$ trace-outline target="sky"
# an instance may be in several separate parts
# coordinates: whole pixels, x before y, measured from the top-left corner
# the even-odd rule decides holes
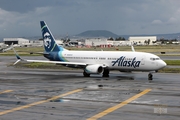
[[[180,0],[0,0],[0,38],[9,37],[26,37],[41,36],[40,21],[42,20],[46,22],[54,35],[64,35],[68,34],[71,35],[75,35],[88,30],[107,30],[112,32],[118,35],[124,35],[155,34],[180,33]]]

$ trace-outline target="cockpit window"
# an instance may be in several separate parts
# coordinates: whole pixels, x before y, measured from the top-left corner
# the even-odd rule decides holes
[[[151,58],[149,59],[154,61],[155,60],[160,60],[160,58]]]

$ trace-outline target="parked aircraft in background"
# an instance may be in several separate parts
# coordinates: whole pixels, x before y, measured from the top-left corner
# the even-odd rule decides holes
[[[135,52],[134,48],[132,48],[132,51],[70,51],[62,47],[57,45],[53,36],[47,25],[44,21],[40,21],[41,28],[42,32],[42,36],[44,41],[44,49],[45,49],[44,53],[41,53],[50,61],[40,60],[26,60],[21,58],[16,54],[18,60],[15,63],[15,64],[20,61],[23,60],[27,62],[36,62],[51,63],[60,64],[64,65],[68,67],[76,67],[81,68],[85,71],[83,73],[84,77],[90,77],[91,74],[102,74],[103,77],[109,77],[109,72],[112,70],[117,70],[125,72],[134,71],[147,71],[149,72],[148,77],[149,80],[152,80],[152,71],[157,71],[160,69],[164,68],[167,64],[156,55],[150,53],[140,52]]]
[[[3,43],[1,44],[0,45],[0,52],[5,52],[12,49],[13,48],[13,44],[12,44],[9,46]]]

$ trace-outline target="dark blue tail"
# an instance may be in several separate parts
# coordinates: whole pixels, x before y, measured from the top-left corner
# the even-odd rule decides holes
[[[57,45],[53,36],[46,23],[44,22],[46,21],[40,21],[41,28],[43,40],[44,46],[45,51],[48,52],[57,52],[63,50],[63,48],[62,47]]]

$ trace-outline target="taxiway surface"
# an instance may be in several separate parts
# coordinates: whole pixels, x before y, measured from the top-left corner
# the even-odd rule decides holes
[[[16,60],[12,57],[1,57],[0,65],[0,120],[51,120],[97,120],[136,120],[152,119],[165,120],[179,120],[180,116],[180,74],[164,73],[154,73],[154,80],[150,83],[148,82],[147,77],[148,73],[144,72],[126,73],[122,73],[115,71],[111,72],[109,78],[103,78],[99,75],[93,75],[89,78],[84,78],[81,71],[71,71],[53,70],[31,69],[7,67],[7,62]]]

